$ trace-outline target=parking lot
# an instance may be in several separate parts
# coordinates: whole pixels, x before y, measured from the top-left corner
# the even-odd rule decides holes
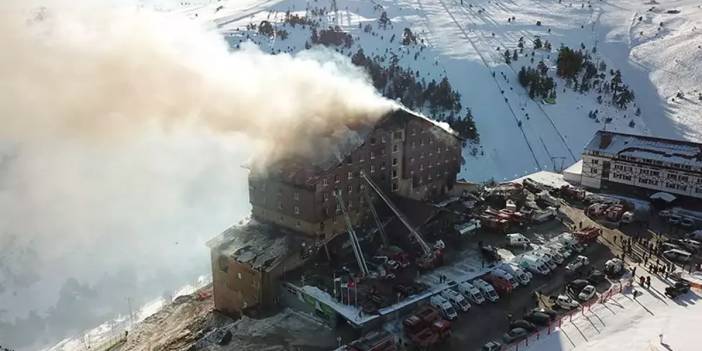
[[[453,335],[444,348],[451,350],[478,350],[482,345],[491,340],[500,340],[502,335],[508,330],[510,314],[513,320],[520,319],[522,315],[534,308],[542,306],[546,303],[548,295],[557,295],[564,292],[565,284],[576,277],[566,275],[565,264],[573,260],[576,253],[547,276],[534,274],[529,285],[517,287],[509,296],[501,296],[500,300],[495,303],[486,302],[479,305],[474,304],[469,312],[461,314],[452,323]],[[563,232],[572,230],[572,224],[579,225],[580,221],[585,225],[597,225],[584,215],[582,210],[565,205],[560,210],[561,218],[539,225],[526,228],[521,232],[535,244],[540,244]],[[606,261],[620,253],[616,246],[612,247],[611,236],[616,235],[613,230],[605,230],[599,241],[588,246],[580,255],[587,256],[590,260],[590,266],[601,269]],[[472,241],[481,241],[486,245],[494,245],[500,247],[505,247],[505,235],[487,232],[479,232]],[[608,289],[610,284],[606,282],[596,287],[599,293]],[[537,298],[536,292],[542,294],[541,299]],[[519,254],[521,250],[514,250],[514,254]]]

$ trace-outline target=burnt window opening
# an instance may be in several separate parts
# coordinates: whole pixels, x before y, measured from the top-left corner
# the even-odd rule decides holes
[[[229,260],[227,256],[221,255],[218,258],[218,266],[221,271],[226,273],[228,272],[229,264]]]

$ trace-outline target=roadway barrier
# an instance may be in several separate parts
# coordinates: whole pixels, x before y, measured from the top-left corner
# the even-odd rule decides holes
[[[544,334],[549,335],[561,327],[566,322],[572,322],[573,316],[579,313],[584,315],[586,311],[591,311],[591,307],[597,303],[604,304],[615,295],[623,292],[623,284],[620,282],[614,284],[606,291],[601,294],[599,298],[584,302],[579,308],[568,311],[560,315],[546,327],[541,327],[524,339],[502,347],[500,351],[517,351],[525,349],[532,343],[540,339],[540,336]]]

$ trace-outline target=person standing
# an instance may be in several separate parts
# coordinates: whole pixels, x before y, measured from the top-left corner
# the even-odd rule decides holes
[[[646,279],[646,284],[647,288],[650,288],[651,281],[651,277],[649,276],[647,276]]]

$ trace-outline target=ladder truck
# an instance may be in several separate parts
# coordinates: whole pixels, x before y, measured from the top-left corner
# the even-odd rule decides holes
[[[415,261],[420,269],[430,269],[440,264],[442,257],[443,242],[439,241],[435,246],[435,250],[430,247],[422,237],[420,233],[411,225],[407,219],[384,193],[377,184],[370,179],[362,170],[360,175],[385,203],[408,229],[410,233],[410,237],[416,241],[422,251],[423,255]]]
[[[341,191],[338,190],[333,192],[335,198],[344,218],[348,231],[352,248],[360,270],[361,276],[363,278],[368,276],[369,272],[358,238],[354,229],[353,228],[351,220],[349,216],[345,205],[342,198]]]

